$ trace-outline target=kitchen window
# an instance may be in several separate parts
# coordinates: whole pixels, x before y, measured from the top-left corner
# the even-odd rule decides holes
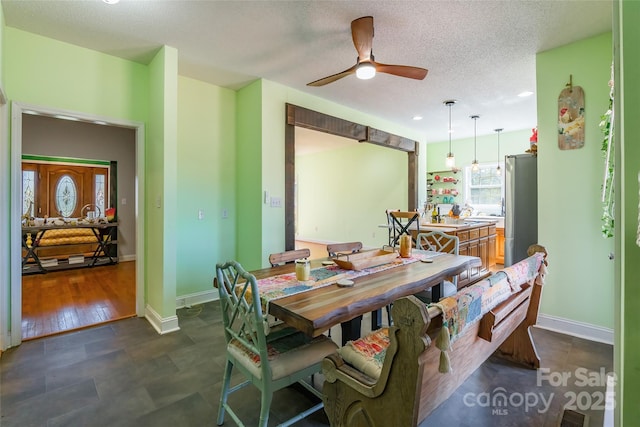
[[[501,174],[497,174],[497,169],[498,163],[489,163],[480,165],[478,171],[472,171],[471,165],[465,168],[465,199],[466,203],[474,208],[474,215],[492,215],[503,216],[504,190],[504,163],[500,163]]]

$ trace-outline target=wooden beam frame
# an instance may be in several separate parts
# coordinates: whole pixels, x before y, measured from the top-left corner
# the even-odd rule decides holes
[[[417,210],[418,198],[418,143],[419,142],[367,126],[291,104],[286,103],[285,132],[285,250],[295,250],[295,206],[294,202],[295,162],[295,127],[297,126],[326,133],[407,152],[408,158],[408,210]]]

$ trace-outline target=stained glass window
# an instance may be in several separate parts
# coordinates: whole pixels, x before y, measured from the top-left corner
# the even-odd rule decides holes
[[[21,173],[23,174],[22,181],[23,196],[22,201],[22,213],[30,216],[34,216],[35,190],[35,171],[31,170],[25,170]]]
[[[97,210],[101,216],[105,216],[105,175],[99,174],[95,174],[95,205],[97,206]]]
[[[70,217],[76,208],[77,200],[77,191],[75,183],[69,175],[63,175],[58,182],[55,192],[55,200],[57,211],[64,217]]]

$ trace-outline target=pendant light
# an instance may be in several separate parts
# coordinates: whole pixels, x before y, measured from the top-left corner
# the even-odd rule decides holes
[[[498,128],[494,130],[497,134],[497,138],[498,158],[498,163],[497,167],[496,172],[497,175],[501,175],[502,171],[501,172],[500,161],[500,132],[503,131],[503,128]]]
[[[448,100],[443,102],[449,109],[449,126],[448,130],[449,136],[449,151],[447,155],[445,164],[447,168],[455,169],[455,158],[452,149],[451,136],[452,132],[451,117],[451,107],[457,102],[454,100]]]
[[[477,120],[479,117],[479,115],[474,115],[470,116],[474,121],[474,159],[471,166],[473,172],[477,172],[479,169],[479,165],[477,159]]]

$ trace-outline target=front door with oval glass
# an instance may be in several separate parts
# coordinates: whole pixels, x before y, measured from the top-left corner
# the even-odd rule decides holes
[[[27,177],[29,182],[23,182],[23,204],[28,207],[23,208],[35,217],[64,217],[68,218],[81,217],[87,214],[87,211],[94,211],[97,217],[105,214],[105,199],[107,199],[109,169],[104,167],[91,167],[75,165],[45,164],[30,164],[23,161],[23,181]],[[33,186],[35,191],[29,192]]]

